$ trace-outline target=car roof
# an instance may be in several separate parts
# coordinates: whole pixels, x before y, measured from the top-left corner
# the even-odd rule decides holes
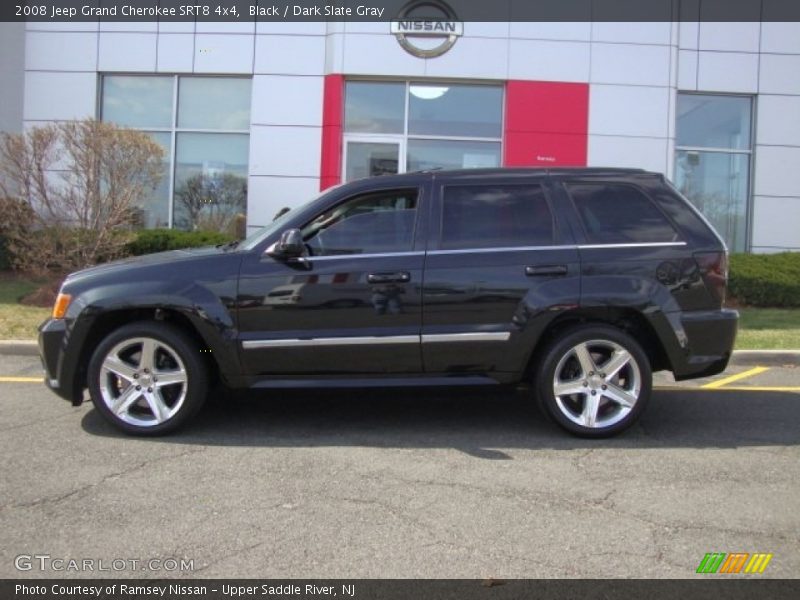
[[[416,171],[399,174],[382,175],[353,181],[349,184],[377,184],[381,187],[388,185],[407,185],[430,179],[465,180],[488,180],[512,177],[579,176],[604,177],[619,177],[649,175],[658,176],[659,174],[639,169],[627,168],[581,167],[506,167],[502,168],[440,169]]]
[[[434,176],[446,176],[450,178],[464,177],[469,178],[479,177],[525,176],[568,175],[620,175],[641,174],[648,173],[641,169],[621,168],[586,167],[506,167],[502,168],[488,168],[441,170],[421,171],[425,173],[430,173]]]

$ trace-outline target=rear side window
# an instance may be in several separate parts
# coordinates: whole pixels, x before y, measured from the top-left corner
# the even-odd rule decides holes
[[[647,196],[633,186],[619,184],[597,183],[574,183],[566,185],[581,219],[589,242],[599,244],[664,242],[679,241],[679,235],[666,217]]]
[[[444,189],[442,208],[441,249],[460,249],[551,245],[554,240],[554,229],[553,218],[540,185],[501,185],[497,186],[449,186]]]

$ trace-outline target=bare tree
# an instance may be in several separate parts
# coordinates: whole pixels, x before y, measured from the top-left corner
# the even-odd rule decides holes
[[[83,267],[119,256],[128,239],[136,208],[154,191],[161,178],[163,150],[145,133],[90,119],[45,125],[29,129],[21,134],[3,134],[0,140],[0,193],[5,197],[4,208],[11,207],[0,225],[17,268],[39,271],[63,271]]]
[[[191,230],[206,230],[223,232],[234,235],[238,233],[240,217],[244,213],[247,193],[247,179],[231,172],[212,176],[197,174],[191,176],[176,189],[176,199],[179,209],[179,219],[185,227]]]

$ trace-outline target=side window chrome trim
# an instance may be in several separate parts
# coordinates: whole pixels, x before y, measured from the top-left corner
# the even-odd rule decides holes
[[[623,243],[601,244],[583,244],[576,246],[580,249],[594,249],[617,248],[635,248],[658,247],[679,247],[688,245],[685,241],[678,241],[676,242],[660,242],[638,243]]]
[[[513,252],[524,251],[538,251],[582,249],[629,248],[668,247],[679,247],[688,245],[684,240],[677,242],[651,242],[635,243],[559,245],[480,248],[443,250],[433,250],[427,251],[428,255],[450,255],[484,253]],[[352,259],[395,257],[406,257],[422,256],[427,254],[423,251],[405,251],[399,252],[318,256],[310,256],[302,257],[302,260],[311,262]]]
[[[564,250],[577,249],[581,250],[586,249],[627,248],[668,247],[678,247],[688,245],[683,241],[677,242],[656,242],[605,244],[584,244],[536,246],[505,247],[491,248],[458,249],[450,250],[432,250],[427,253],[431,255],[445,255],[502,252],[531,251]]]
[[[469,248],[463,249],[457,249],[435,250],[429,251],[428,254],[437,255],[470,254],[475,253],[509,252],[518,251],[552,250],[565,249],[573,249],[577,247],[573,245],[549,245],[547,246],[530,246],[508,247]]]
[[[402,252],[372,253],[362,254],[329,255],[321,256],[308,256],[302,257],[303,260],[311,262],[350,259],[374,258],[411,256],[422,256],[426,253],[422,251],[404,251]]]

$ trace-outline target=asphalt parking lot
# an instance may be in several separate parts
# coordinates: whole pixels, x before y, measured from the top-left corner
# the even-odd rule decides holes
[[[800,571],[800,368],[793,365],[735,367],[717,378],[678,385],[663,377],[640,424],[621,437],[593,442],[570,437],[543,420],[521,393],[382,391],[265,394],[214,398],[186,431],[168,438],[142,439],[124,437],[109,427],[89,404],[73,408],[34,381],[40,372],[36,357],[0,356],[0,532],[0,578],[93,576],[92,572],[40,570],[17,571],[15,557],[46,554],[52,558],[106,560],[191,559],[194,570],[168,572],[127,568],[103,576],[167,577],[368,578],[710,577],[694,573],[706,552],[773,553],[773,558],[761,577],[797,577]]]

